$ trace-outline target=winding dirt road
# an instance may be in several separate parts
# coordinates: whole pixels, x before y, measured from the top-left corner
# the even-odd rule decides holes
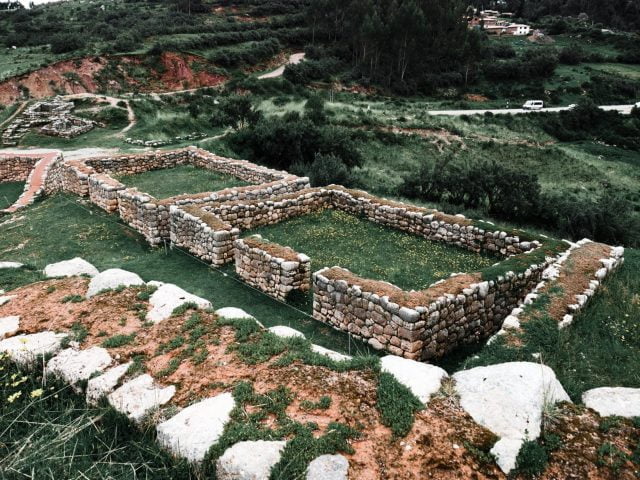
[[[304,53],[295,53],[290,56],[287,64],[281,66],[275,70],[268,73],[262,75],[257,78],[262,79],[276,78],[282,76],[284,72],[286,65],[291,64],[298,64],[304,59],[305,55]]]

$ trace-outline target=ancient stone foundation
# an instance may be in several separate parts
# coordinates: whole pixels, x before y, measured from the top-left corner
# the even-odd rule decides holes
[[[247,283],[280,300],[285,300],[291,291],[295,290],[305,292],[310,290],[310,258],[303,254],[298,253],[289,248],[266,241],[256,236],[240,239],[234,241],[235,253],[235,265],[236,273]]]

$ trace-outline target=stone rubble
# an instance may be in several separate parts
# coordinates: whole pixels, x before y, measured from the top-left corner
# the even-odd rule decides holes
[[[143,374],[125,383],[107,397],[110,404],[118,411],[124,414],[131,420],[137,423],[141,422],[149,413],[170,401],[175,393],[175,386],[162,387],[157,385],[149,374]]]
[[[199,308],[204,309],[211,307],[211,303],[207,300],[189,293],[177,286],[172,284],[162,284],[151,296],[149,300],[152,308],[146,315],[146,320],[155,323],[165,320],[171,316],[174,309],[186,303],[195,303]]]
[[[89,405],[97,405],[101,398],[109,394],[115,389],[119,382],[125,375],[133,362],[130,362],[110,368],[100,375],[88,380],[86,392],[86,400]]]
[[[392,355],[388,355],[381,358],[381,371],[389,373],[395,377],[398,381],[409,389],[423,404],[427,404],[431,396],[439,390],[443,379],[448,378],[446,371],[439,367],[432,365],[415,361]]]
[[[341,455],[337,454],[335,455],[322,455],[311,461],[307,469],[305,480],[348,480],[348,476],[349,464],[347,459]]]
[[[104,271],[93,277],[89,284],[88,289],[86,293],[86,297],[89,298],[105,290],[114,289],[122,286],[126,287],[133,286],[141,286],[146,283],[135,273],[127,271],[121,269],[113,268]]]
[[[102,372],[112,363],[112,359],[107,350],[101,347],[92,347],[82,350],[76,350],[72,348],[65,349],[49,360],[46,366],[46,373],[57,377],[61,379],[66,383],[73,385],[84,380],[88,380],[91,376],[97,372]]]
[[[257,441],[245,441],[237,443],[226,450],[216,463],[217,480],[267,480],[271,470],[280,459],[282,451],[286,445],[286,441],[269,441],[259,440]]]
[[[99,272],[97,268],[85,260],[79,257],[75,257],[75,258],[47,265],[44,270],[44,275],[48,278],[77,276],[82,275],[87,275],[91,277],[97,276]]]
[[[604,417],[611,416],[617,416],[629,418],[640,417],[640,388],[608,387],[602,387],[589,390],[583,393],[582,398],[583,403],[588,407],[596,411],[600,415]]]
[[[48,331],[44,331],[38,333],[14,336],[0,341],[0,353],[7,353],[12,360],[20,366],[25,367],[31,366],[35,363],[39,356],[53,354],[57,353],[62,348],[62,340],[68,335]]]
[[[454,374],[455,388],[460,397],[460,405],[476,422],[501,437],[492,450],[501,469],[507,473],[515,467],[515,461],[521,445],[524,441],[536,439],[540,434],[543,408],[558,402],[570,402],[570,398],[556,378],[552,369],[544,365],[528,362],[510,362],[460,371]]]
[[[205,457],[209,449],[218,441],[230,419],[230,415],[235,406],[235,402],[231,393],[222,393],[222,394],[200,401],[184,409],[168,420],[157,425],[157,441],[174,455],[186,458],[192,462],[201,462]]]
[[[0,340],[13,336],[19,330],[20,326],[20,316],[8,316],[0,318]]]

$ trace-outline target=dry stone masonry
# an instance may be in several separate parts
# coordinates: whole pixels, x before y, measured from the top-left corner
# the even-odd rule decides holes
[[[235,250],[235,263],[236,273],[247,283],[280,300],[285,300],[290,292],[295,290],[303,292],[309,291],[311,269],[309,257],[303,254],[297,253],[290,248],[271,243],[256,236],[243,239],[239,239],[234,242]]]
[[[66,102],[57,98],[50,101],[39,101],[31,105],[20,114],[2,133],[2,146],[16,146],[22,137],[35,127],[42,127],[39,132],[45,135],[67,138],[73,138],[89,131],[98,124],[93,121],[71,115],[74,106],[73,102]]]

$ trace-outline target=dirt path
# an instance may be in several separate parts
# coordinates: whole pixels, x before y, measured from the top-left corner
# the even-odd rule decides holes
[[[37,191],[43,186],[44,180],[44,174],[47,168],[57,157],[59,153],[58,151],[49,151],[51,152],[39,154],[40,158],[33,169],[30,181],[26,189],[14,204],[3,211],[8,213],[12,213],[22,207],[29,205],[32,201]],[[31,156],[28,154],[12,154],[12,156]]]
[[[129,124],[120,131],[119,134],[123,134],[125,133],[135,126],[137,121],[133,110],[128,99],[126,99],[90,93],[77,93],[79,94],[74,94],[62,96],[63,100],[68,100],[88,98],[93,98],[103,100],[109,103],[110,106],[117,107],[119,102],[125,102],[128,115]]]
[[[0,129],[6,128],[5,127],[5,126],[10,125],[13,120],[22,112],[27,105],[29,103],[25,100],[14,113],[2,123],[0,123]]]
[[[284,72],[286,65],[289,64],[298,64],[304,59],[305,55],[304,53],[295,53],[290,56],[287,64],[280,66],[280,67],[273,71],[262,75],[257,78],[262,79],[276,78],[282,76]]]

